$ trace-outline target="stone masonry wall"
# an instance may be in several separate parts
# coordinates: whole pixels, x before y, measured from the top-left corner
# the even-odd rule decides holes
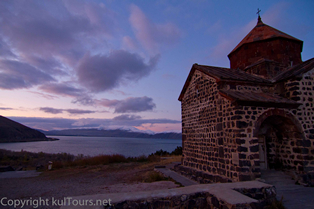
[[[230,63],[230,68],[235,69],[240,68],[238,69],[244,70],[248,66],[254,64],[262,58],[275,61],[280,63],[287,67],[291,66],[291,60],[294,65],[298,64],[302,62],[301,57],[301,48],[300,43],[293,41],[285,39],[280,39],[273,40],[269,40],[253,42],[249,44],[242,45],[238,50],[229,55]]]
[[[240,181],[252,180],[260,177],[259,151],[258,138],[252,135],[255,127],[255,122],[259,116],[269,108],[245,106],[247,107],[241,106],[243,107],[238,107],[237,114],[236,113],[238,127],[240,128],[239,133],[235,139],[238,146],[237,151],[238,156],[239,160],[238,159]]]
[[[280,120],[282,124],[279,131],[283,132],[282,137],[275,136],[273,131],[273,138],[267,138],[268,156],[268,160],[271,166],[276,166],[278,163],[285,168],[289,168],[296,169],[298,172],[314,170],[314,118],[313,95],[314,90],[313,83],[313,74],[308,73],[299,81],[289,81],[285,83],[286,97],[303,103],[299,109],[291,109],[264,107],[246,106],[235,106],[228,100],[218,93],[218,87],[215,79],[196,70],[181,102],[182,110],[183,157],[181,172],[185,174],[192,173],[192,178],[202,183],[217,182],[244,181],[259,178],[261,174],[259,156],[258,129],[267,122],[267,117],[270,121],[273,119]],[[241,85],[232,86],[237,90],[241,90],[244,94],[248,94],[252,91],[265,91],[262,87],[245,87]],[[272,91],[275,89],[269,88],[268,90]]]
[[[314,101],[313,103],[314,97],[314,69],[304,74],[301,80],[297,80],[287,81],[285,84],[286,93],[286,97],[299,102],[303,104],[297,109],[292,111],[296,116],[302,126],[304,133],[304,139],[296,142],[299,147],[299,149],[295,151],[299,154],[294,157],[303,162],[305,172],[314,171]]]
[[[236,123],[231,121],[235,111],[230,102],[218,94],[218,90],[216,80],[198,71],[196,71],[186,92],[182,101],[182,123],[183,145],[183,154],[182,165],[190,168],[210,174],[212,178],[210,181],[215,181],[216,176],[224,177],[226,181],[238,181],[238,172],[237,167],[232,164],[232,153],[236,152],[237,147],[235,141]]]
[[[235,107],[230,101],[218,94],[218,89],[216,80],[196,70],[182,100],[182,123],[183,145],[183,155],[181,173],[188,175],[190,172],[190,177],[202,183],[252,180],[260,175],[258,156],[258,149],[257,138],[253,137],[254,122],[257,118],[259,113],[260,115],[266,108],[246,107]]]
[[[303,104],[297,109],[272,108],[260,107],[239,107],[238,112],[243,111],[242,119],[239,115],[238,123],[242,124],[242,129],[236,140],[242,142],[239,150],[239,163],[242,172],[238,174],[242,176],[242,180],[252,179],[260,176],[259,159],[258,135],[251,132],[259,127],[257,123],[261,118],[275,119],[275,117],[280,117],[284,123],[279,138],[273,131],[267,139],[268,159],[269,163],[276,166],[278,161],[283,168],[293,169],[297,171],[299,175],[303,175],[303,182],[308,182],[313,185],[314,183],[314,176],[313,174],[314,166],[314,107],[313,99],[314,91],[313,82],[314,80],[313,72],[306,73],[301,80],[288,81],[285,84],[286,97]]]

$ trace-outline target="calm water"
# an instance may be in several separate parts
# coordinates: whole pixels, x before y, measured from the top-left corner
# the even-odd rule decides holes
[[[61,139],[57,141],[26,142],[20,143],[0,143],[0,149],[5,149],[15,151],[20,151],[22,150],[32,152],[59,153],[68,153],[76,155],[81,154],[86,155],[93,156],[101,154],[121,154],[127,157],[132,156],[148,155],[156,151],[161,149],[170,152],[174,150],[178,146],[182,146],[182,141],[177,139],[157,139],[135,138],[104,137],[91,137],[69,136],[48,136],[55,138]]]

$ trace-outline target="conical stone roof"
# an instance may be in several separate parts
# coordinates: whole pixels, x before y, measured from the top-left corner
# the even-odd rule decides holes
[[[303,41],[302,41],[287,34],[268,25],[264,24],[259,15],[257,25],[250,31],[234,49],[230,52],[228,56],[229,56],[242,46],[253,42],[261,41],[269,39],[280,38],[289,39],[293,41],[296,41],[301,43],[301,50],[302,52]]]

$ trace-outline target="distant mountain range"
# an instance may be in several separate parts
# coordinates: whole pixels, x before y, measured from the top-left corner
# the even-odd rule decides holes
[[[171,139],[181,139],[182,135],[181,133],[170,132],[168,133],[148,133],[136,131],[136,129],[132,130],[125,130],[121,129],[111,130],[87,129],[76,129],[54,130],[49,131],[37,130],[33,129],[12,120],[2,116],[0,116],[0,143],[9,142],[21,142],[40,141],[44,141],[57,140],[57,139],[46,137],[46,135],[55,136],[83,136],[114,137],[139,138]]]
[[[36,130],[30,128],[26,126],[14,121],[2,116],[0,116],[0,143],[7,142],[19,142],[40,141],[44,141],[55,140],[57,139],[48,138],[42,133]]]
[[[170,132],[168,133],[160,133],[152,134],[140,132],[136,132],[132,131],[119,129],[113,130],[109,130],[89,129],[67,129],[63,130],[54,130],[48,131],[38,130],[40,131],[46,135],[55,136],[87,136],[108,137],[116,137],[137,138],[146,138],[167,139],[181,139],[183,134],[179,133]]]

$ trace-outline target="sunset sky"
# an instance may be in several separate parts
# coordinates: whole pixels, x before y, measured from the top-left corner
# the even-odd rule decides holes
[[[97,0],[41,1],[21,0],[17,1],[1,0],[0,8],[0,114],[34,128],[46,130],[70,128],[101,128],[105,129],[128,128],[158,132],[167,131],[181,131],[181,109],[178,97],[193,63],[223,67],[229,67],[228,55],[232,50],[257,23],[257,8],[261,9],[261,18],[264,23],[304,41],[302,56],[303,61],[314,57],[314,0],[279,1],[273,0],[250,1],[202,0],[161,0],[151,1]]]

